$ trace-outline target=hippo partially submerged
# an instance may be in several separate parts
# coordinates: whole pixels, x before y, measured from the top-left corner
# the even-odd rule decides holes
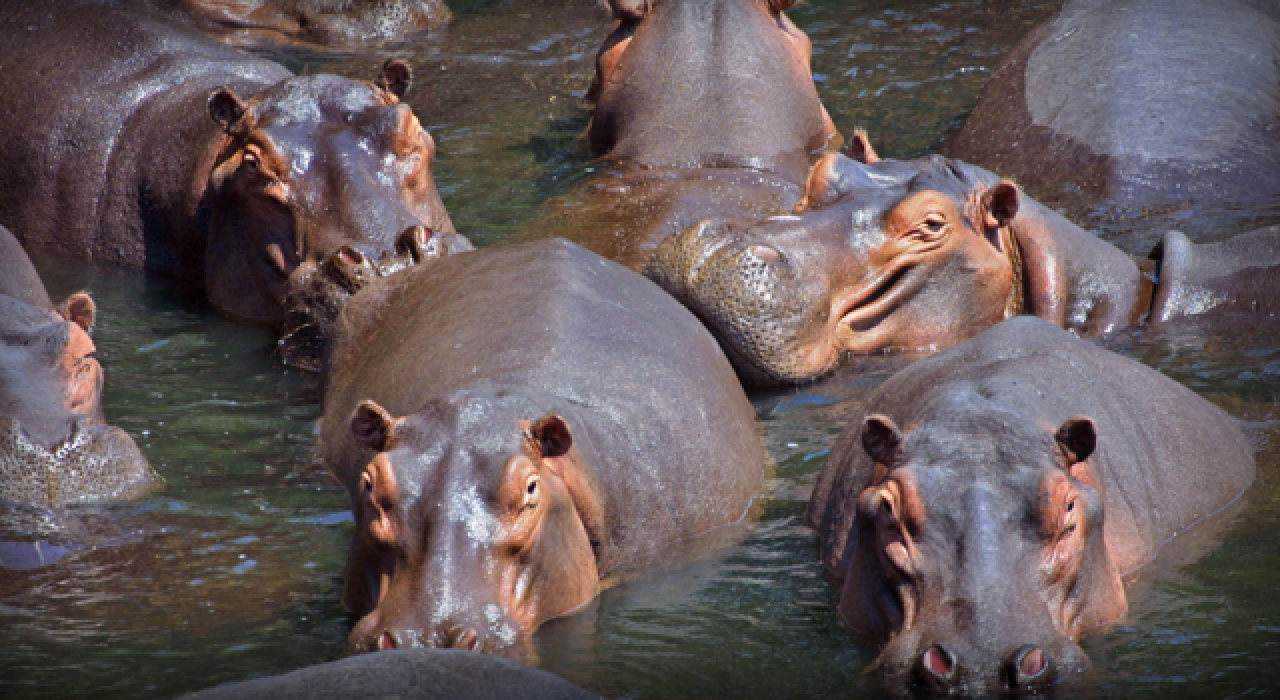
[[[974,165],[937,156],[905,161],[878,158],[863,133],[850,140],[856,158],[830,153],[815,165],[794,214],[754,221],[706,220],[659,246],[645,272],[707,322],[746,381],[765,384],[805,381],[832,369],[844,352],[867,353],[899,348],[933,350],[961,341],[1014,314],[1032,314],[1082,334],[1099,335],[1146,318],[1159,321],[1218,308],[1268,309],[1280,298],[1280,228],[1267,229],[1212,246],[1196,246],[1178,232],[1165,236],[1158,263],[1134,259],[1027,196],[1016,185]]]
[[[815,89],[810,69],[811,41],[783,14],[795,0],[608,0],[617,22],[597,56],[597,72],[589,94],[595,105],[587,136],[602,172],[577,190],[548,204],[549,215],[532,227],[529,237],[564,236],[625,265],[641,267],[657,243],[704,218],[715,216],[762,216],[789,211],[799,196],[812,156],[837,135]]]
[[[122,500],[142,495],[159,483],[134,442],[123,430],[105,424],[101,402],[103,371],[94,354],[96,348],[89,334],[97,310],[87,294],[74,294],[55,310],[28,257],[8,230],[0,226],[0,502],[49,508],[86,503]]]
[[[380,39],[399,39],[408,34],[440,27],[448,23],[452,16],[443,0],[248,0],[170,0],[195,15],[226,28],[265,30],[288,37],[323,43],[357,42]]]
[[[393,254],[402,232],[419,225],[461,243],[442,205],[432,177],[433,142],[402,98],[410,83],[410,69],[399,61],[388,62],[372,83],[326,75],[295,77],[282,67],[155,18],[96,3],[60,5],[55,13],[41,2],[17,2],[0,12],[0,101],[10,117],[0,139],[0,216],[25,245],[81,258],[146,267],[205,288],[209,301],[224,314],[244,321],[274,324],[283,320],[282,300],[291,281],[345,244],[372,259]]]
[[[642,276],[563,240],[547,240],[453,256],[374,281],[353,298],[340,315],[320,439],[324,461],[348,489],[357,525],[346,574],[344,604],[361,618],[350,635],[351,652],[417,646],[457,647],[516,654],[542,621],[573,612],[600,592],[603,580],[652,566],[667,547],[740,520],[762,485],[766,455],[755,427],[753,410],[715,341],[692,315]]]
[[[1004,322],[961,345],[910,366],[880,386],[833,447],[810,500],[806,521],[819,532],[825,566],[840,590],[839,613],[855,634],[884,646],[873,668],[892,685],[974,694],[1040,687],[1086,667],[1089,661],[1077,644],[1081,636],[1121,617],[1128,606],[1121,577],[1145,564],[1169,538],[1224,508],[1254,481],[1255,467],[1250,446],[1234,418],[1158,372],[1079,339],[1042,320],[1024,317]]]

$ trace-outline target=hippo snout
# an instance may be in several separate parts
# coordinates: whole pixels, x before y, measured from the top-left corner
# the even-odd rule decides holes
[[[357,623],[349,636],[347,654],[357,654],[406,648],[432,648],[459,649],[499,655],[512,655],[516,653],[519,637],[517,625],[500,613],[486,615],[484,619],[470,619],[474,616],[461,616],[434,624],[417,625],[413,620],[385,620],[376,609]]]
[[[1066,674],[1086,670],[1088,661],[1082,650],[1072,641],[1063,639],[1056,643],[1037,644],[1027,643],[997,654],[959,640],[932,641],[920,644],[912,660],[910,656],[901,664],[888,663],[881,666],[891,686],[902,685],[894,676],[905,675],[909,684],[937,693],[952,694],[984,694],[1017,691],[1035,691],[1050,685]]]

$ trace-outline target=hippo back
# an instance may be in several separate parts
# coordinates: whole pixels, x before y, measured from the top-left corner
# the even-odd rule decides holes
[[[230,48],[200,34],[145,15],[120,11],[100,3],[60,4],[55,13],[47,3],[16,0],[0,11],[0,103],[9,117],[0,136],[0,216],[26,244],[76,256],[150,267],[200,280],[204,270],[196,265],[204,251],[202,234],[190,230],[202,184],[191,182],[197,163],[216,155],[204,152],[219,133],[205,106],[211,91],[221,85],[250,95],[291,75],[284,67]]]
[[[885,413],[899,425],[912,427],[936,416],[959,395],[978,397],[998,406],[1002,415],[1027,416],[1050,432],[1072,416],[1088,415],[1097,425],[1097,449],[1089,460],[1101,478],[1106,503],[1105,534],[1121,573],[1132,571],[1153,557],[1161,545],[1181,530],[1222,509],[1252,483],[1256,471],[1251,449],[1237,422],[1217,407],[1159,372],[1071,335],[1040,319],[1025,316],[1007,320],[961,345],[921,361],[892,377],[868,399],[866,413]],[[823,538],[824,560],[833,572],[842,571],[842,558],[857,499],[873,469],[859,442],[859,430],[849,429],[839,438],[813,492],[807,518]],[[849,424],[860,427],[862,416]]]
[[[641,275],[562,240],[546,240],[441,259],[374,283],[360,292],[342,312],[331,367],[321,439],[326,461],[346,483],[373,455],[351,439],[349,421],[359,400],[373,399],[397,416],[416,413],[435,399],[477,388],[500,386],[547,403],[544,410],[561,412],[574,424],[574,444],[586,458],[606,505],[615,536],[599,555],[602,574],[642,550],[739,519],[761,485],[766,458],[750,405],[714,339],[690,313]]]

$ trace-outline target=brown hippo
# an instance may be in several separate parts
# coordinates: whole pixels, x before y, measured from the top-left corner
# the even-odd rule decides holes
[[[596,252],[633,267],[641,267],[656,244],[703,218],[714,216],[762,216],[789,211],[799,196],[812,156],[837,135],[815,89],[810,68],[810,39],[783,14],[795,0],[608,0],[617,21],[597,56],[597,73],[588,96],[596,103],[587,136],[601,172],[576,191],[548,203],[551,214],[533,225],[528,237],[565,236]]]
[[[0,227],[0,501],[49,508],[92,502],[122,500],[138,496],[157,486],[158,480],[132,439],[122,430],[104,424],[102,405],[103,371],[94,354],[96,348],[89,334],[97,310],[90,296],[77,292],[55,310],[26,253],[6,228]]]
[[[371,84],[325,74],[296,78],[279,65],[247,55],[197,33],[145,15],[98,4],[65,3],[54,13],[42,2],[16,2],[0,11],[0,104],[8,124],[0,135],[0,214],[24,245],[82,258],[146,267],[205,288],[210,303],[230,317],[251,322],[280,323],[286,286],[296,271],[348,244],[372,259],[391,253],[401,232],[418,225],[458,240],[431,176],[434,143],[402,100],[411,78],[406,64],[389,61]]]
[[[806,521],[819,532],[824,564],[840,591],[838,613],[856,635],[884,646],[873,668],[888,684],[970,695],[1038,688],[1086,668],[1089,661],[1077,644],[1080,637],[1122,617],[1128,604],[1121,577],[1148,562],[1168,539],[1224,508],[1253,483],[1255,468],[1251,447],[1234,418],[1155,370],[1084,341],[1040,319],[1022,317],[1005,321],[963,344],[909,366],[878,388],[834,445],[812,495]]]
[[[665,557],[664,549],[739,520],[762,487],[766,454],[755,427],[753,410],[714,340],[691,314],[641,275],[562,240],[546,240],[452,256],[373,282],[351,300],[340,315],[321,430],[323,460],[348,489],[357,526],[345,577],[344,604],[360,618],[347,645],[354,652],[413,646],[459,647],[503,654],[521,654],[530,635],[543,621],[574,612],[601,591],[603,578],[634,573]]]
[[[1198,205],[1269,206],[1280,192],[1280,6],[1272,2],[1245,0],[1069,0],[1055,18],[1030,33],[993,73],[975,109],[945,146],[945,153],[1006,174],[1054,205],[1083,195],[1094,206],[1100,198],[1136,210],[1193,201]]]
[[[354,42],[381,39],[398,39],[407,34],[440,27],[450,22],[451,14],[443,0],[174,0],[176,4],[196,16],[226,28],[267,30],[287,37],[323,43]]]
[[[1194,245],[1176,232],[1167,236],[1161,250],[1184,264],[1157,266],[1159,287],[1153,291],[1152,261],[1136,260],[1027,196],[1016,185],[976,166],[937,155],[909,161],[880,159],[861,132],[850,141],[857,159],[830,153],[816,164],[795,213],[753,222],[706,220],[664,243],[649,261],[646,273],[708,323],[745,381],[765,384],[805,381],[832,369],[844,352],[869,353],[902,348],[932,350],[964,340],[1008,316],[1026,312],[1085,335],[1102,334],[1150,316],[1157,321],[1207,310],[1231,297],[1236,308],[1250,308],[1261,298],[1269,309],[1280,299],[1280,227],[1219,244],[1212,254],[1193,255]],[[1190,260],[1216,261],[1195,271]],[[1206,291],[1211,276],[1218,291]],[[1245,281],[1238,272],[1254,267]]]

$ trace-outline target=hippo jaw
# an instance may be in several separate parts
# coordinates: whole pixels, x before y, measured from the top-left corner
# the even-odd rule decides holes
[[[371,401],[362,403],[353,420],[353,431],[385,449],[366,467],[352,495],[358,530],[349,559],[344,602],[351,611],[363,614],[349,636],[349,654],[413,646],[462,648],[493,654],[523,656],[530,654],[532,633],[545,620],[571,612],[592,599],[600,591],[594,551],[570,485],[578,468],[566,422],[554,414],[534,423],[511,423],[508,449],[499,459],[435,442],[423,453],[421,440],[434,429],[421,415],[396,420]],[[459,414],[449,411],[444,423],[465,423],[484,411],[473,406]]]
[[[72,419],[69,436],[52,447],[46,447],[31,439],[18,420],[0,418],[0,500],[49,508],[59,508],[70,505],[129,500],[143,496],[158,487],[160,480],[149,466],[131,437],[119,428],[89,424],[82,416]]]
[[[1127,607],[1122,584],[1105,543],[1103,502],[1096,478],[1086,460],[1097,441],[1092,421],[1081,416],[1066,421],[1054,435],[1038,427],[1018,426],[1018,417],[986,414],[963,415],[944,429],[923,426],[904,438],[890,418],[873,414],[863,422],[862,445],[875,463],[873,480],[858,498],[854,551],[847,557],[839,610],[854,633],[887,641],[870,671],[891,687],[919,686],[935,692],[978,694],[1038,689],[1086,669],[1090,663],[1076,641],[1084,632],[1116,620]],[[995,448],[976,444],[986,437],[967,420],[995,421],[1002,424]],[[985,470],[973,461],[1007,460],[1016,454],[1024,459],[1016,470]],[[1026,460],[1027,448],[1035,446],[1043,457]]]
[[[201,204],[208,227],[204,274],[209,301],[224,314],[243,321],[272,324],[282,321],[282,302],[293,277],[305,262],[319,263],[345,244],[374,259],[393,253],[398,234],[413,225],[451,233],[453,227],[431,177],[436,145],[408,106],[399,102],[409,83],[408,67],[397,61],[389,61],[373,85],[331,76],[296,77],[282,82],[246,102],[226,88],[215,91],[209,99],[209,114],[223,129]]]

